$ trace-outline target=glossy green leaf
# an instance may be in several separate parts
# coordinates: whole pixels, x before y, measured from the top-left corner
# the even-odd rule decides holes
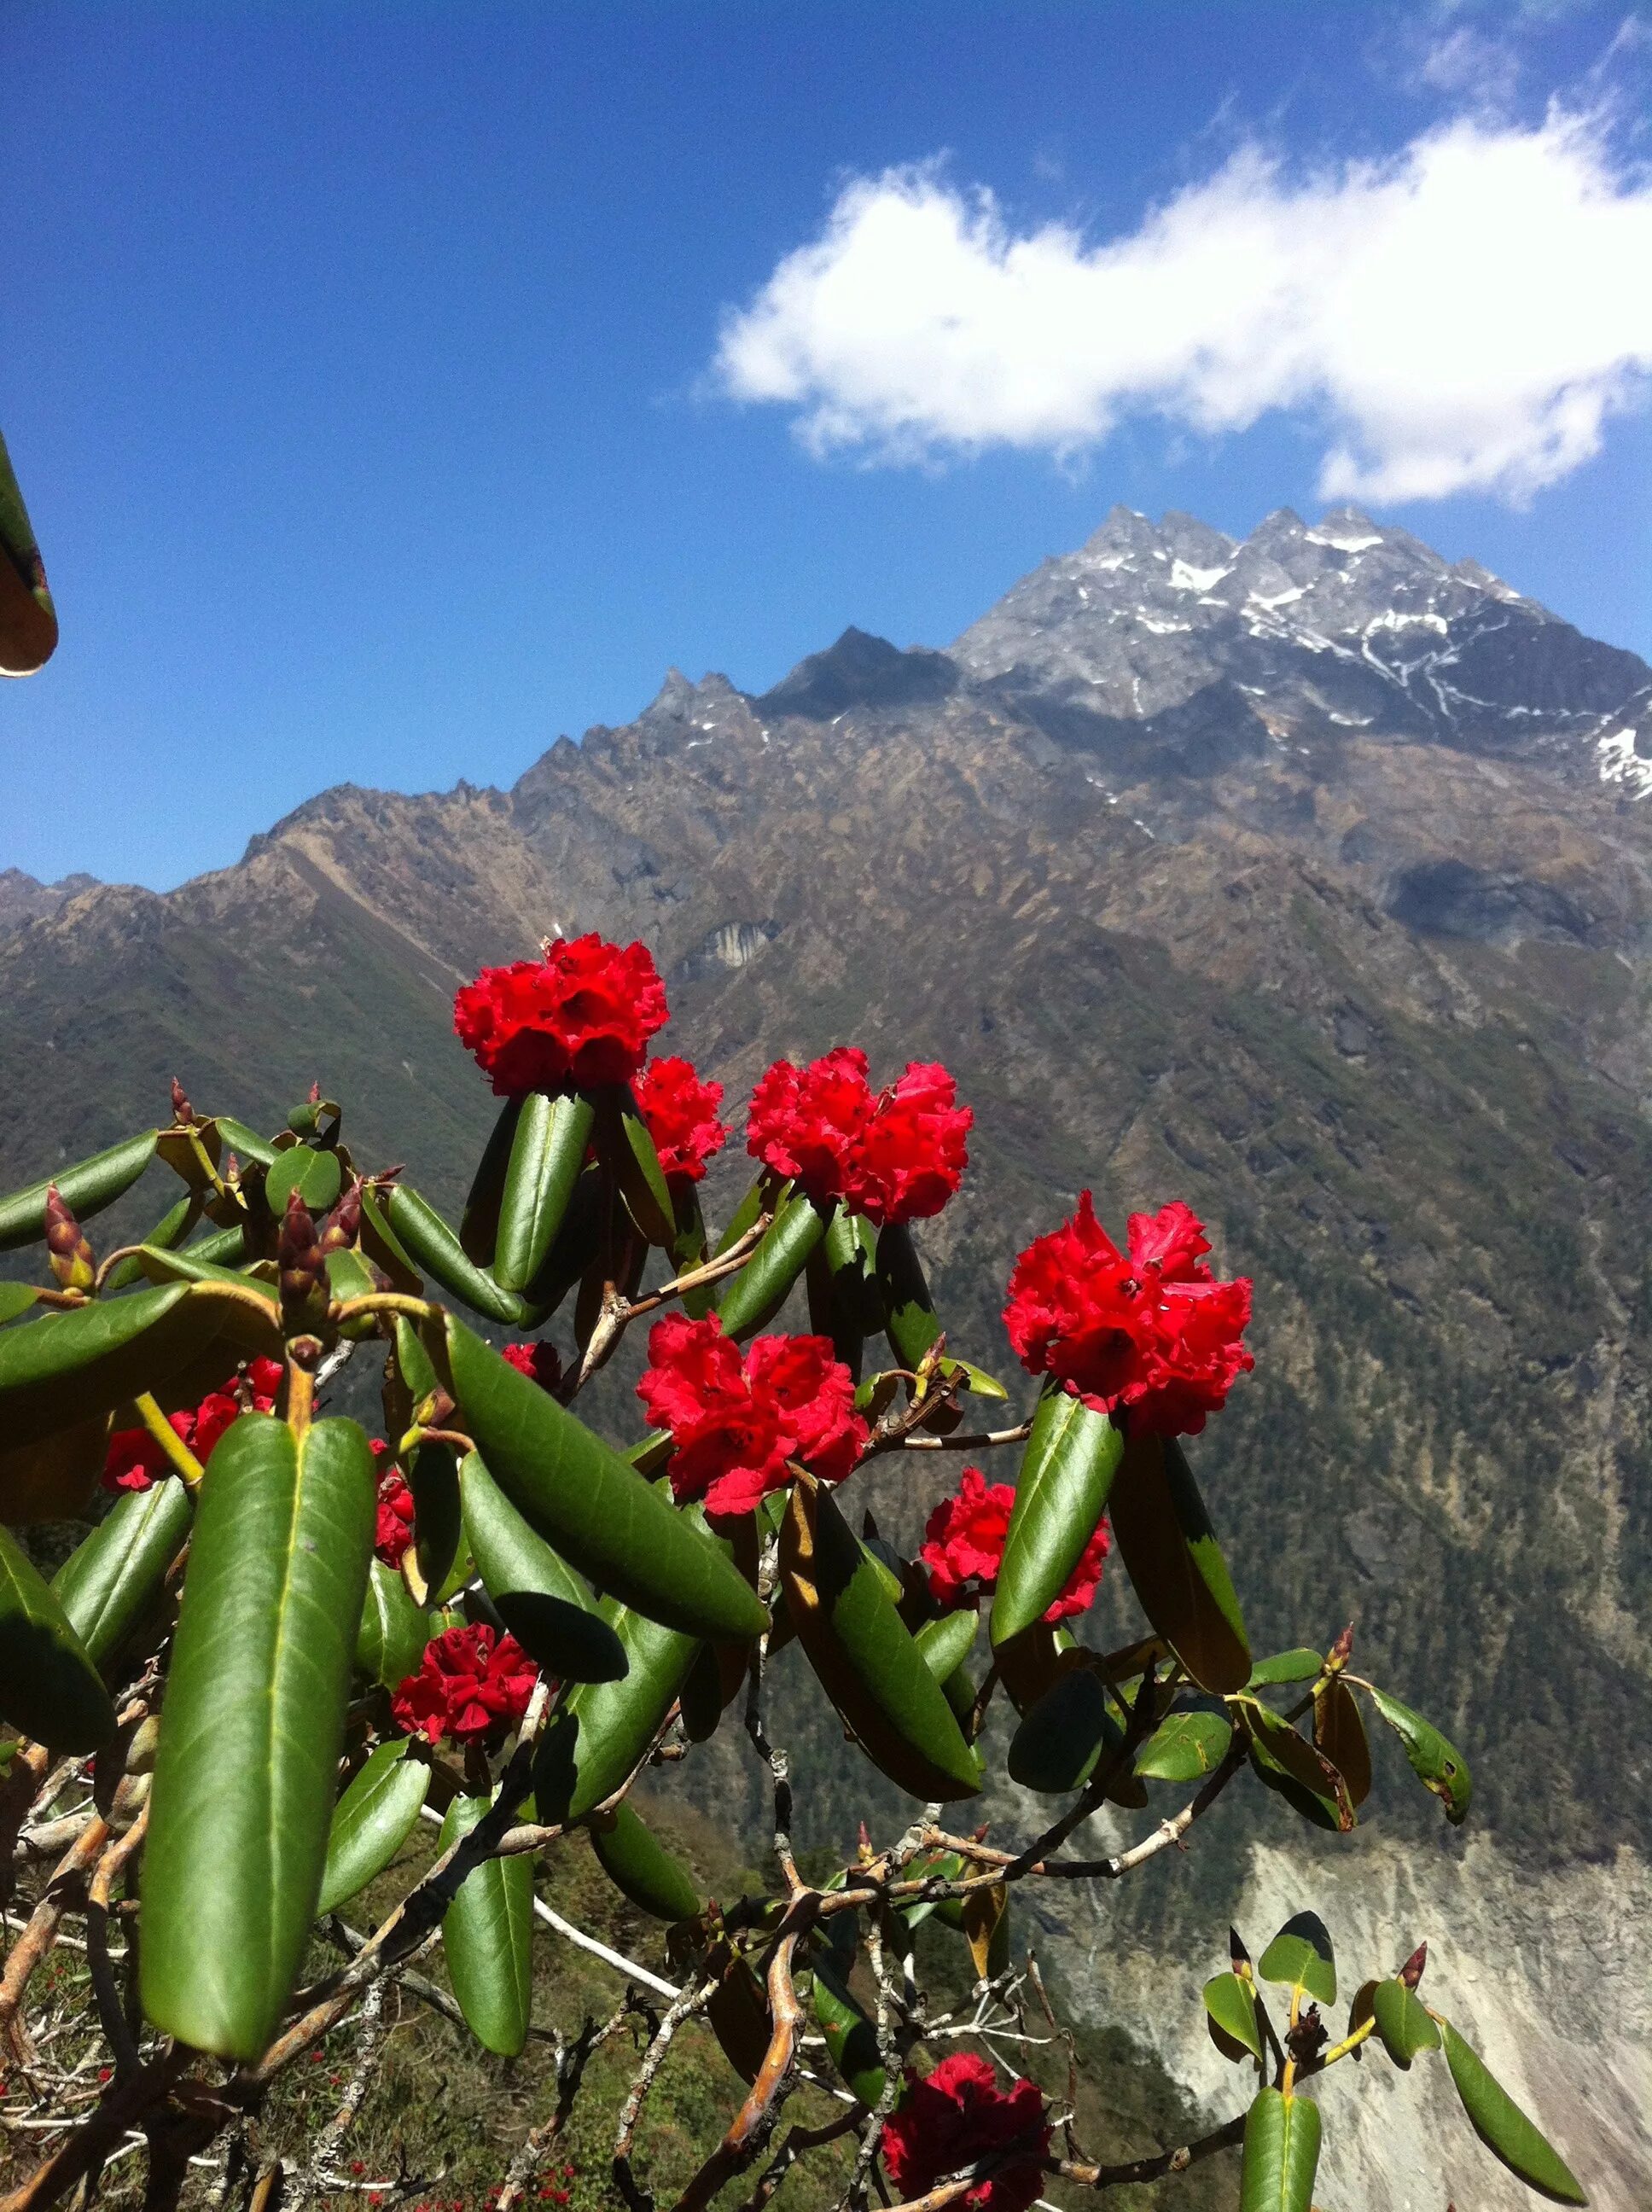
[[[295,1190],[313,1218],[324,1215],[337,1202],[343,1185],[342,1166],[336,1151],[314,1149],[301,1144],[278,1152],[266,1171],[265,1196],[271,1212],[280,1218]]]
[[[363,1193],[363,1224],[382,1222],[391,1231],[392,1251],[398,1247],[417,1269],[485,1318],[497,1323],[522,1327],[533,1310],[519,1294],[501,1288],[495,1279],[469,1259],[453,1230],[417,1192],[401,1184]]]
[[[1206,1711],[1173,1712],[1146,1741],[1135,1761],[1135,1773],[1145,1779],[1186,1784],[1200,1780],[1219,1765],[1232,1743],[1231,1726],[1224,1716]]]
[[[1303,1647],[1298,1647],[1259,1662],[1253,1669],[1245,1687],[1289,1684],[1314,1679],[1322,1671],[1322,1656],[1317,1651]]]
[[[439,1377],[429,1351],[412,1321],[404,1315],[397,1315],[394,1324],[394,1340],[397,1364],[412,1403],[416,1407],[438,1387]]]
[[[273,1415],[247,1413],[216,1444],[202,1488],[165,1700],[142,1881],[142,1992],[145,2012],[161,2031],[217,2056],[250,2060],[269,2043],[300,1968],[324,1869],[355,1644],[374,1534],[376,1483],[367,1438],[353,1422],[318,1421],[301,1443]]]
[[[48,1190],[54,1185],[70,1210],[82,1222],[93,1218],[119,1198],[143,1173],[155,1154],[158,1132],[144,1131],[106,1151],[0,1198],[0,1252],[43,1240],[46,1233],[46,1205]]]
[[[966,1608],[948,1613],[922,1625],[916,1631],[914,1639],[924,1661],[937,1681],[944,1685],[968,1658],[973,1648],[979,1622],[974,1610]]]
[[[492,1478],[481,1457],[473,1452],[463,1462],[461,1479],[465,1536],[486,1591],[507,1628],[530,1655],[562,1680],[596,1681],[616,1679],[625,1672],[626,1655],[613,1632],[596,1608],[588,1587],[534,1531]]]
[[[868,1221],[841,1206],[834,1212],[823,1238],[809,1255],[806,1271],[811,1333],[831,1338],[836,1357],[859,1380],[865,1336],[883,1330],[883,1305],[875,1275],[877,1233]]]
[[[1172,1648],[1196,1683],[1214,1694],[1226,1694],[1242,1689],[1250,1676],[1252,1662],[1239,1603],[1202,1498],[1178,1442],[1146,1436],[1127,1440],[1109,1500],[1113,1531],[1123,1564],[1151,1626]]]
[[[629,1091],[619,1089],[603,1094],[599,1144],[605,1157],[610,1158],[623,1202],[637,1231],[648,1243],[669,1250],[676,1237],[675,1209],[671,1191],[651,1134]]]
[[[628,1669],[622,1679],[580,1685],[559,1704],[546,1726],[535,1759],[532,1780],[540,1820],[568,1825],[594,1810],[623,1788],[648,1749],[677,1699],[700,1646],[698,1638],[661,1626],[612,1600],[606,1600],[600,1612],[624,1650]]]
[[[374,1558],[369,1571],[354,1655],[355,1667],[386,1687],[393,1689],[417,1669],[427,1643],[435,1632],[435,1621],[411,1596],[400,1573]]]
[[[718,1310],[725,1334],[743,1342],[774,1320],[804,1270],[810,1255],[826,1233],[826,1219],[805,1193],[796,1192],[786,1200],[745,1264],[725,1288]]]
[[[521,1099],[500,1206],[492,1275],[506,1291],[525,1291],[544,1266],[565,1217],[577,1181],[582,1170],[594,1121],[593,1105],[584,1096],[534,1091]]]
[[[480,1267],[489,1267],[495,1255],[501,1206],[522,1102],[516,1097],[504,1101],[476,1170],[461,1217],[459,1237],[465,1253]]]
[[[1427,1720],[1389,1693],[1372,1687],[1369,1692],[1382,1718],[1400,1737],[1408,1761],[1426,1788],[1441,1799],[1449,1824],[1461,1825],[1469,1812],[1472,1796],[1472,1780],[1467,1765],[1455,1746]]]
[[[178,1248],[198,1218],[198,1200],[194,1193],[185,1193],[141,1240],[148,1246],[167,1250]],[[131,1255],[117,1262],[103,1280],[100,1295],[109,1296],[127,1289],[142,1278],[142,1269],[137,1258]]]
[[[914,1370],[940,1333],[940,1326],[909,1226],[890,1222],[878,1233],[876,1251],[876,1274],[886,1333],[898,1364]]]
[[[191,1304],[189,1285],[173,1284],[44,1316],[0,1334],[0,1430],[9,1450],[51,1435],[61,1428],[86,1422],[161,1382],[215,1336],[222,1316]]]
[[[1250,1761],[1259,1778],[1312,1824],[1333,1832],[1350,1832],[1357,1817],[1344,1778],[1285,1719],[1257,1703],[1245,1709],[1250,1734]]]
[[[946,1802],[977,1794],[981,1770],[944,1695],[883,1585],[877,1568],[848,1527],[829,1491],[801,1479],[793,1486],[780,1532],[779,1565],[789,1613],[816,1675],[874,1764],[899,1786],[919,1799]]]
[[[59,1568],[51,1584],[54,1594],[94,1666],[101,1668],[147,1614],[161,1590],[167,1570],[186,1541],[193,1518],[193,1504],[182,1481],[167,1477],[142,1491],[125,1492],[106,1516]]]
[[[1123,1747],[1124,1735],[1100,1677],[1089,1668],[1075,1667],[1062,1672],[1031,1706],[1011,1739],[1006,1764],[1011,1778],[1023,1786],[1044,1795],[1066,1795],[1085,1786],[1103,1759],[1113,1759]]]
[[[452,1388],[466,1426],[495,1482],[538,1533],[595,1586],[686,1634],[744,1639],[761,1634],[768,1623],[765,1609],[724,1552],[551,1396],[450,1315],[446,1328]]]
[[[1298,1989],[1323,2006],[1335,2003],[1337,1984],[1332,1941],[1322,1920],[1313,1912],[1302,1912],[1290,1919],[1266,1948],[1256,1970],[1264,1980]]]
[[[1209,2032],[1218,2049],[1230,2060],[1240,2061],[1248,2054],[1259,2058],[1262,2056],[1262,2039],[1254,1985],[1232,1972],[1224,1972],[1206,1983],[1203,1996]]]
[[[198,1246],[175,1250],[146,1245],[135,1257],[141,1273],[151,1282],[161,1285],[171,1283],[222,1284],[249,1291],[264,1298],[273,1310],[279,1301],[276,1281],[203,1258]]]
[[[38,1303],[41,1295],[39,1285],[8,1280],[0,1282],[0,1327],[15,1320]]]
[[[316,1913],[328,1913],[360,1892],[390,1864],[416,1824],[429,1789],[430,1769],[422,1759],[408,1757],[410,1739],[403,1738],[380,1745],[368,1758],[340,1797],[332,1817]]]
[[[276,1158],[276,1149],[272,1144],[246,1124],[232,1117],[215,1116],[219,1136],[226,1152],[233,1152],[242,1166],[255,1164],[268,1168]]]
[[[92,1752],[115,1735],[116,1712],[94,1665],[55,1595],[9,1532],[0,1528],[0,1717],[54,1752],[79,1754]]]
[[[1040,1399],[1017,1477],[1016,1494],[990,1618],[991,1638],[995,1649],[1039,1621],[1061,1593],[1106,1509],[1124,1447],[1124,1437],[1112,1422],[1066,1392],[1053,1391]]]
[[[641,1816],[628,1802],[616,1806],[609,1823],[593,1822],[589,1831],[595,1855],[611,1881],[632,1904],[654,1917],[675,1924],[700,1912],[702,1902],[694,1882],[678,1859],[658,1841]]]
[[[361,1253],[354,1249],[341,1249],[326,1253],[325,1262],[330,1295],[333,1300],[342,1303],[364,1297],[379,1288],[372,1268]],[[367,1314],[344,1325],[340,1333],[349,1340],[360,1341],[379,1334],[376,1317]]]
[[[1495,2155],[1528,2186],[1555,2202],[1575,2205],[1587,2204],[1588,2197],[1564,2161],[1497,2081],[1482,2061],[1450,2024],[1442,2020],[1438,2024],[1447,2062],[1461,2101],[1477,2134]]]
[[[468,2026],[485,2048],[504,2057],[516,2057],[524,2048],[531,2016],[532,1867],[528,1856],[486,1859],[468,1874],[442,1918],[442,1942],[455,1996]],[[440,1832],[440,1849],[445,1850],[471,1831],[492,1808],[485,1798],[459,1796],[450,1805]]]
[[[876,2109],[882,2096],[886,2076],[879,2055],[875,2026],[859,2005],[833,1964],[822,1958],[815,1961],[811,2001],[815,2019],[823,2033],[830,2059],[847,2087],[867,2109]]]
[[[1317,2106],[1307,2096],[1285,2096],[1278,2089],[1264,2087],[1255,2098],[1245,2124],[1239,2212],[1311,2212],[1321,2142],[1321,2118]]]
[[[1372,1990],[1370,2002],[1376,2031],[1392,2060],[1407,2070],[1418,2052],[1440,2048],[1440,2032],[1430,2013],[1412,1990],[1397,1978],[1377,1981]]]

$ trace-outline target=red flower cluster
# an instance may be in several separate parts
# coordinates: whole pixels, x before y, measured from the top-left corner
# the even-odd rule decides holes
[[[1254,1359],[1240,1341],[1251,1316],[1251,1284],[1246,1278],[1218,1282],[1199,1261],[1210,1248],[1201,1224],[1185,1203],[1171,1203],[1154,1215],[1133,1214],[1128,1220],[1128,1255],[1121,1254],[1095,1218],[1090,1194],[1084,1191],[1073,1219],[1030,1244],[1016,1262],[1004,1317],[1011,1346],[1031,1373],[1048,1373],[1099,1412],[1128,1409],[1133,1432],[1169,1436],[1198,1433]]]
[[[641,1067],[650,1036],[664,1024],[669,1013],[663,986],[647,949],[639,942],[622,949],[593,934],[549,943],[543,960],[484,969],[455,996],[454,1030],[502,1097],[568,1084],[591,1085],[625,1082]]]
[[[399,1468],[392,1462],[380,1474],[377,1492],[375,1555],[387,1566],[396,1570],[414,1540],[415,1506],[411,1492]],[[391,1449],[383,1439],[372,1439],[370,1445],[376,1463],[384,1462]]]
[[[724,1093],[721,1085],[701,1079],[689,1060],[668,1055],[650,1062],[633,1085],[635,1097],[666,1176],[682,1176],[695,1182],[703,1177],[708,1159],[725,1146],[728,1133],[716,1114]]]
[[[518,1371],[538,1383],[548,1392],[553,1393],[559,1388],[562,1379],[562,1362],[556,1347],[548,1341],[508,1343],[501,1347],[502,1358]]]
[[[811,1336],[768,1336],[754,1340],[744,1357],[714,1315],[696,1322],[677,1314],[655,1323],[649,1338],[649,1365],[636,1386],[652,1426],[671,1431],[675,1446],[669,1467],[673,1492],[679,1502],[703,1498],[708,1513],[729,1517],[752,1510],[767,1493],[787,1485],[787,1462],[802,1462],[821,1481],[837,1483],[851,1471],[867,1437],[866,1425],[853,1411],[854,1385],[848,1369],[835,1360],[830,1339]]]
[[[985,2158],[1024,2148],[1025,2154],[981,2180],[961,2201],[980,2212],[1026,2212],[1042,2191],[1042,2160],[1048,2147],[1050,2130],[1042,2093],[1031,2080],[1019,2079],[1007,2095],[998,2088],[992,2064],[979,2056],[960,2051],[944,2059],[923,2080],[909,2072],[899,2104],[884,2124],[879,2148],[890,2183],[903,2201],[921,2197],[945,2179]]]
[[[447,1737],[464,1744],[504,1733],[524,1716],[538,1677],[536,1667],[509,1633],[496,1638],[490,1625],[477,1623],[449,1628],[427,1644],[419,1671],[404,1680],[394,1694],[392,1708],[398,1723],[406,1734],[422,1734],[433,1746]]]
[[[210,1393],[195,1407],[177,1410],[167,1417],[175,1433],[203,1466],[220,1437],[245,1410],[272,1411],[284,1372],[280,1361],[259,1357],[248,1362],[244,1371],[245,1400],[237,1386]],[[110,1437],[102,1478],[103,1487],[112,1492],[143,1491],[167,1473],[171,1464],[160,1443],[144,1428],[117,1431]]]
[[[840,1048],[801,1068],[784,1060],[775,1062],[760,1079],[753,1094],[747,1149],[777,1174],[797,1178],[818,1201],[840,1199],[878,1224],[905,1222],[937,1214],[957,1190],[968,1159],[966,1140],[974,1115],[956,1104],[956,1081],[941,1065],[910,1062],[901,1079],[874,1095],[868,1082],[866,1055],[856,1048]]]
[[[980,1468],[964,1468],[957,1496],[940,1501],[929,1516],[920,1554],[935,1601],[946,1610],[990,1597],[995,1589],[1015,1498],[1012,1485],[987,1484]],[[1093,1601],[1111,1540],[1104,1521],[1097,1525],[1065,1588],[1043,1616],[1051,1625],[1084,1612]]]

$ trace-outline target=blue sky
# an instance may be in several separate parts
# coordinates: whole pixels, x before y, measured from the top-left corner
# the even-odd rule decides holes
[[[1648,348],[1625,254],[1646,238],[1643,114],[1652,33],[1622,9],[1218,5],[548,6],[198,6],[10,0],[0,31],[0,132],[27,210],[3,245],[0,416],[33,513],[64,626],[58,654],[39,677],[0,687],[0,865],[167,885],[238,857],[248,836],[332,781],[422,788],[513,780],[560,732],[630,719],[673,664],[761,690],[852,621],[904,642],[944,643],[1039,558],[1080,542],[1111,503],[1187,508],[1236,533],[1283,503],[1314,512],[1333,479],[1455,556],[1471,552],[1588,630],[1652,655],[1652,431],[1628,357]],[[1513,191],[1552,195],[1557,218],[1525,299],[1523,231],[1501,239],[1522,270],[1514,321],[1468,289]],[[1200,245],[1269,237],[1278,307],[1236,299],[1216,323]],[[1140,296],[1169,354],[1147,361],[1117,301]]]

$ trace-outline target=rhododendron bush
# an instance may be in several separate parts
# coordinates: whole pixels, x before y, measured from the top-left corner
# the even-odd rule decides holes
[[[28,2075],[55,1946],[85,1950],[100,2040],[12,2160],[12,2212],[90,2199],[134,2149],[149,2159],[147,2203],[303,2201],[350,2185],[343,2148],[392,2007],[442,2006],[505,2061],[536,2031],[558,2036],[556,2103],[533,2118],[492,2202],[554,2192],[556,2143],[598,2044],[629,2042],[636,2069],[612,2145],[612,2193],[641,2207],[652,2084],[688,2039],[714,2037],[742,2081],[675,2203],[765,2204],[800,2163],[826,2160],[844,2201],[1018,2211],[1154,2178],[1241,2144],[1246,2211],[1306,2212],[1345,2057],[1437,2056],[1485,2143],[1540,2193],[1581,2203],[1570,2172],[1429,2002],[1410,1929],[1345,1992],[1311,1896],[1255,1959],[1217,1931],[1201,2027],[1236,2069],[1231,2115],[1196,2140],[1101,2164],[1077,2137],[1074,2110],[1019,2062],[1059,2028],[1025,1948],[1029,1890],[1135,1877],[1264,1790],[1335,1844],[1372,1787],[1369,1728],[1388,1729],[1454,1824],[1470,1809],[1462,1756],[1407,1703],[1356,1672],[1351,1632],[1312,1621],[1303,1649],[1254,1653],[1203,1492],[1223,1495],[1218,1416],[1250,1369],[1251,1287],[1175,1193],[1148,1193],[1116,1235],[1089,1188],[999,1278],[1004,1335],[960,1342],[931,1294],[921,1238],[969,1177],[973,1110],[943,1065],[874,1067],[854,1042],[760,1073],[744,1108],[681,1051],[654,1052],[670,1010],[649,951],[585,935],[481,974],[457,994],[454,1030],[501,1103],[454,1223],[402,1170],[355,1157],[339,1104],[313,1091],[272,1137],[174,1091],[165,1122],[0,1201],[0,1241],[23,1271],[0,1285],[0,1815],[13,1888],[0,2009],[6,2064]],[[720,1729],[757,1766],[773,1814],[764,1888],[717,1905],[648,1826],[630,1793],[704,1759]],[[659,1931],[646,1959],[598,1950],[629,1984],[609,2022],[533,2021],[532,1945],[589,1940],[536,1898],[536,1880],[583,1830],[614,1887]],[[887,1833],[865,1823],[826,1872],[793,1849],[795,1798],[811,1780],[787,1751],[769,1670],[780,1662],[908,1806]],[[255,2122],[275,2083],[353,2022],[363,2052],[344,2100],[325,2098],[299,2166],[259,2165]],[[146,1237],[95,1246],[86,1226],[155,1167],[183,1188]],[[974,1995],[948,2013],[920,1987],[913,1930],[928,1919]],[[374,1925],[352,1920],[424,1821],[440,1837]],[[630,1334],[638,1379],[598,1432],[586,1393]],[[348,1364],[383,1373],[373,1428],[331,1410]],[[72,1521],[85,1532],[49,1583],[35,1564],[34,1524]],[[881,1530],[867,1510],[874,1471],[899,1466],[904,1518]],[[720,1225],[706,1209],[743,1141],[750,1182]],[[1107,1587],[1130,1632],[1107,1649],[1095,1602]]]

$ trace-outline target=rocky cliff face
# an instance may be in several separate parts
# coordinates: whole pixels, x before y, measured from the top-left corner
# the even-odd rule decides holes
[[[256,842],[241,864],[167,895],[88,889],[0,933],[0,1050],[10,1093],[0,1170],[12,1182],[72,1152],[156,1114],[174,1069],[197,1100],[268,1116],[314,1075],[350,1103],[352,1133],[451,1201],[435,1172],[480,1143],[492,1106],[447,1028],[454,982],[559,929],[641,934],[655,947],[684,1039],[738,1098],[768,1057],[859,1039],[884,1070],[907,1056],[946,1059],[978,1115],[972,1175],[927,1243],[957,1340],[1005,1367],[993,1295],[1017,1248],[1091,1184],[1104,1213],[1183,1194],[1213,1224],[1224,1266],[1256,1278],[1258,1370],[1196,1455],[1260,1650],[1356,1623],[1364,1665],[1452,1730],[1476,1765],[1476,1841],[1447,1838],[1393,1772],[1368,1830],[1345,1849],[1301,1830],[1212,1820],[1193,1851],[1047,1931],[1096,2018],[1149,2018],[1169,2061],[1205,2069],[1195,1994],[1236,1913],[1257,1947],[1288,1911],[1315,1905],[1331,1923],[1351,1983],[1430,1939],[1442,2002],[1509,2068],[1606,2206],[1651,2200],[1643,2005],[1652,1948],[1643,1851],[1652,1704],[1649,921],[1652,916],[1652,671],[1566,626],[1497,580],[1345,509],[1311,527],[1285,513],[1238,544],[1188,519],[1114,513],[1087,546],[1027,577],[946,653],[906,653],[853,630],[762,697],[675,675],[637,721],[555,744],[510,793],[326,792]],[[1520,2202],[1456,2124],[1435,2130],[1421,2068],[1382,2099],[1333,2098],[1332,2196],[1381,2212]],[[841,1827],[841,1748],[820,1732],[799,1743],[825,1836]],[[1170,1942],[1203,1945],[1177,1979],[1156,1965]],[[1218,2110],[1236,2094],[1198,2071]]]

